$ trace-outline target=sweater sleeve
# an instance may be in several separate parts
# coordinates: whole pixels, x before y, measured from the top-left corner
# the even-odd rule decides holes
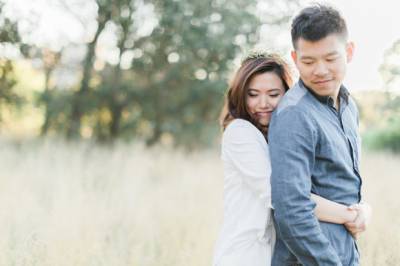
[[[243,179],[242,181],[252,190],[257,194],[267,196],[266,193],[270,194],[269,181],[271,170],[269,158],[269,152],[267,148],[267,144],[265,139],[255,126],[246,121],[241,120],[239,121],[234,121],[225,131],[223,137],[222,148],[223,158],[231,163],[231,164],[240,174]]]

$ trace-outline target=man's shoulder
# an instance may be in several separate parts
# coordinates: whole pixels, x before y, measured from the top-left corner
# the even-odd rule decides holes
[[[350,95],[349,94],[348,101],[348,105],[350,108],[350,109],[352,112],[353,113],[357,115],[358,115],[358,106],[356,100]]]
[[[307,113],[310,106],[310,99],[308,90],[298,82],[290,89],[288,91],[284,96],[280,102],[277,108],[276,113],[278,116],[282,113],[290,112],[291,113]]]

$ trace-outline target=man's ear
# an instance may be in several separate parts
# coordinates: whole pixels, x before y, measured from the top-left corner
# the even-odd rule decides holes
[[[297,54],[295,50],[292,50],[291,52],[291,56],[294,63],[297,65]]]
[[[347,63],[351,62],[353,57],[355,46],[353,42],[348,42],[346,45],[346,55]]]

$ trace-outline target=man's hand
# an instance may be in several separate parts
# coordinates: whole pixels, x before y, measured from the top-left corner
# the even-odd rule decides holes
[[[348,207],[349,210],[353,210],[357,211],[357,216],[355,220],[351,222],[348,222],[344,224],[347,229],[356,240],[358,238],[360,233],[365,231],[370,221],[372,213],[372,210],[369,204],[365,203],[358,203],[360,204],[355,204]]]

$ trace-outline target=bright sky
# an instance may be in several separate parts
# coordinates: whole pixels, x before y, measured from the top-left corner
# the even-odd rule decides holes
[[[331,0],[326,2],[330,3],[337,7],[343,14],[347,22],[349,29],[350,39],[355,42],[356,48],[353,60],[349,66],[348,74],[345,83],[350,90],[379,89],[383,87],[383,83],[380,76],[378,69],[383,61],[384,52],[397,40],[400,39],[400,17],[399,13],[400,7],[400,1],[390,0],[382,0],[378,1],[366,0]],[[82,26],[76,19],[61,12],[59,3],[63,1],[35,0],[7,0],[14,7],[7,11],[20,13],[14,15],[23,17],[30,16],[29,12],[33,12],[37,16],[41,16],[40,23],[36,29],[37,32],[36,37],[42,45],[52,45],[55,38],[59,44],[66,43],[71,40],[81,40],[85,38]],[[81,5],[74,6],[75,12],[83,14],[86,21],[93,21],[95,14],[95,8],[92,1],[86,1],[84,7]],[[31,25],[27,22],[19,26],[28,31]],[[290,42],[290,32],[285,38],[285,43]],[[83,20],[82,23],[91,28],[96,26],[93,24],[87,24]],[[303,0],[306,2],[313,2],[315,1]]]
[[[347,76],[345,83],[351,90],[374,89],[379,89],[383,87],[383,82],[381,79],[378,69],[382,62],[385,50],[391,47],[394,42],[400,38],[400,1],[386,0],[381,0],[377,1],[367,0],[362,1],[358,0],[332,0],[327,2],[335,6],[341,11],[345,18],[348,26],[350,39],[354,42],[356,47],[353,61],[350,63]]]

